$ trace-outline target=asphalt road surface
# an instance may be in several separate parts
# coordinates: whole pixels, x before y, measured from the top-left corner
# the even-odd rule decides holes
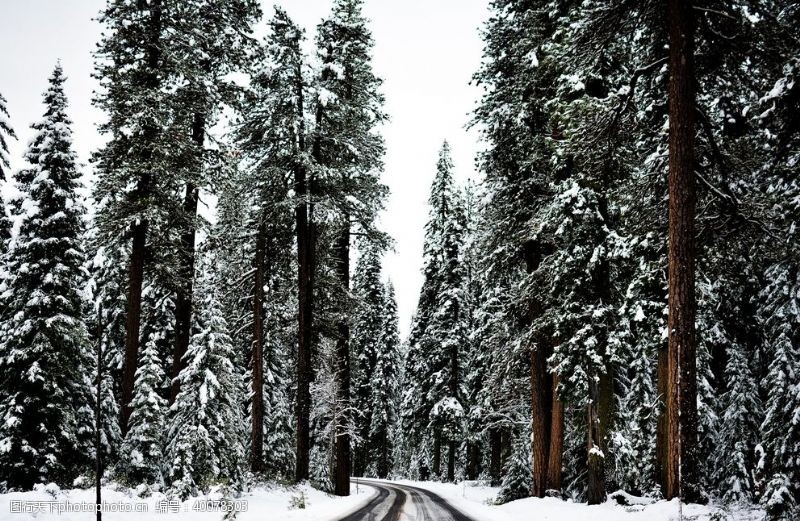
[[[359,510],[340,519],[339,521],[475,521],[450,505],[438,495],[423,489],[389,482],[381,482],[359,479],[359,483],[375,488],[378,493],[368,504]]]

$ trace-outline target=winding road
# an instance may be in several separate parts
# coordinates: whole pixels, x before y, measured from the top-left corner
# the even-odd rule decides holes
[[[383,482],[368,480],[359,480],[358,483],[372,487],[377,490],[377,494],[366,506],[336,521],[476,521],[450,505],[441,497],[429,491],[415,487],[389,482]]]

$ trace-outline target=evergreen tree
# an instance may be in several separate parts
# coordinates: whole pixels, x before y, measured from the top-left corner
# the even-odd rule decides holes
[[[397,415],[398,399],[398,370],[400,363],[400,342],[397,309],[394,287],[390,282],[384,287],[377,356],[370,384],[370,421],[368,437],[369,463],[366,473],[385,480],[394,470],[394,452],[398,431]]]
[[[757,385],[752,375],[752,370],[744,349],[735,345],[729,352],[725,373],[727,380],[727,392],[718,398],[721,405],[721,412],[719,432],[716,438],[716,478],[722,497],[728,501],[751,501],[754,495],[753,470],[756,466],[752,460],[757,442],[759,425],[757,419],[761,417],[762,411]]]
[[[139,2],[109,0],[99,19],[106,29],[97,51],[96,70],[102,89],[96,100],[97,106],[106,112],[107,119],[98,129],[109,139],[96,154],[97,178],[94,188],[94,198],[98,206],[96,217],[98,241],[111,251],[123,247],[126,255],[118,260],[128,265],[124,273],[126,280],[118,285],[126,291],[125,333],[120,390],[121,430],[126,432],[133,396],[142,324],[142,291],[146,284],[145,264],[165,274],[170,272],[168,259],[173,250],[174,228],[169,225],[178,214],[179,152],[191,148],[190,137],[182,127],[185,120],[176,113],[179,108],[176,89],[166,88],[172,80],[180,54],[167,52],[171,47],[168,35],[181,37],[175,30],[175,5],[167,0],[150,0]]]
[[[380,92],[381,81],[373,71],[371,54],[374,43],[363,10],[363,0],[335,0],[329,17],[318,26],[316,45],[321,67],[316,84],[315,119],[311,151],[318,169],[311,185],[313,195],[319,194],[323,203],[332,210],[330,246],[333,276],[336,316],[331,332],[336,339],[338,367],[334,374],[338,388],[338,401],[342,404],[340,415],[351,415],[350,396],[350,324],[347,316],[350,306],[350,270],[351,234],[355,231],[381,239],[374,226],[377,214],[382,208],[386,190],[379,179],[383,164],[384,142],[377,129],[386,119],[383,109],[383,96]],[[335,436],[335,490],[338,495],[348,495],[351,453],[349,433],[342,431]],[[336,423],[341,428],[352,423],[348,417]]]
[[[768,272],[773,281],[764,291],[762,298],[766,305],[764,312],[770,361],[764,387],[768,392],[768,398],[765,404],[766,414],[761,429],[762,442],[766,455],[766,472],[769,480],[762,501],[774,518],[780,519],[779,514],[789,517],[795,511],[798,500],[797,480],[800,475],[800,461],[797,456],[800,452],[800,424],[797,420],[800,409],[800,393],[797,386],[800,357],[797,346],[798,340],[800,281],[796,271],[782,270],[782,266],[778,265]]]
[[[238,90],[231,80],[232,74],[244,72],[249,62],[253,45],[252,27],[262,14],[257,0],[190,0],[168,4],[168,14],[174,16],[174,34],[168,34],[167,46],[175,62],[175,82],[180,85],[177,91],[178,117],[182,118],[192,143],[177,151],[183,192],[182,203],[177,213],[177,226],[180,230],[177,252],[175,276],[175,326],[171,399],[175,398],[179,389],[179,380],[174,379],[182,368],[183,353],[187,350],[190,336],[194,284],[196,238],[199,222],[197,211],[201,190],[215,191],[214,179],[225,165],[218,148],[209,150],[206,146],[206,135],[216,122],[223,105],[235,103]]]
[[[409,341],[409,349],[406,355],[406,389],[402,404],[403,427],[413,451],[419,452],[426,443],[432,443],[431,460],[423,463],[437,479],[443,474],[449,482],[455,479],[456,447],[462,435],[464,411],[462,385],[460,380],[461,348],[466,342],[467,334],[464,313],[464,278],[461,258],[464,245],[465,219],[461,196],[455,184],[449,145],[445,142],[440,152],[436,173],[429,196],[430,217],[425,229],[424,256],[424,281]],[[442,473],[441,456],[443,443],[447,448],[447,473]],[[419,454],[410,458],[419,461]]]
[[[81,242],[83,231],[83,205],[77,194],[80,184],[72,142],[71,122],[66,113],[67,103],[63,88],[65,77],[59,63],[49,79],[49,85],[44,94],[45,113],[42,120],[32,125],[35,134],[25,154],[28,165],[14,176],[22,195],[18,203],[20,228],[5,267],[9,277],[2,304],[6,309],[0,345],[0,467],[7,487],[28,489],[37,483],[55,482],[67,485],[87,465],[88,441],[92,431],[90,363],[86,331],[82,321],[81,293],[84,255]]]
[[[796,115],[800,103],[798,78],[798,40],[787,36],[800,20],[800,9],[795,3],[779,1],[771,4],[773,8],[763,14],[763,38],[769,39],[774,50],[767,58],[773,60],[763,83],[761,95],[751,116],[758,131],[757,142],[760,189],[755,193],[768,194],[766,207],[772,211],[762,221],[770,224],[761,234],[772,232],[764,239],[768,244],[762,287],[758,299],[759,306],[758,323],[763,333],[763,376],[761,390],[766,399],[764,403],[765,414],[760,430],[763,452],[758,471],[767,483],[760,500],[770,519],[790,519],[798,516],[800,500],[798,463],[800,459],[800,435],[798,417],[800,409],[800,388],[796,386],[800,373],[800,269],[798,265],[798,234],[800,219],[800,184],[797,173],[800,132]]]
[[[5,169],[10,168],[10,163],[8,155],[8,138],[17,138],[8,119],[9,115],[7,108],[7,101],[0,93],[0,180],[5,181]]]
[[[355,270],[353,292],[358,306],[353,318],[352,356],[353,364],[352,393],[352,403],[355,414],[354,421],[361,440],[353,445],[353,475],[362,476],[374,462],[371,458],[370,434],[373,420],[372,413],[374,407],[379,406],[373,400],[374,387],[379,357],[383,355],[384,316],[386,303],[381,275],[380,253],[376,245],[364,242]]]
[[[529,281],[529,275],[552,249],[550,245],[531,241],[532,216],[548,199],[548,175],[552,170],[552,136],[560,136],[560,131],[549,124],[548,108],[556,95],[556,88],[563,73],[563,58],[549,40],[560,29],[566,27],[564,2],[553,2],[549,9],[532,9],[529,1],[504,0],[491,3],[492,15],[486,25],[483,63],[474,80],[486,89],[473,121],[480,126],[487,149],[479,155],[479,165],[484,177],[483,188],[486,194],[480,208],[482,223],[478,241],[485,292],[477,316],[476,331],[492,348],[489,366],[490,389],[484,392],[489,430],[491,477],[497,482],[502,472],[503,440],[523,417],[530,417],[534,434],[532,494],[542,497],[548,489],[561,489],[563,430],[563,406],[553,388],[557,386],[557,376],[547,369],[546,361],[552,352],[552,332],[531,329],[531,321],[543,312],[536,289]]]
[[[230,250],[234,256],[247,251],[249,266],[240,265],[245,272],[252,268],[252,278],[247,278],[247,308],[240,310],[238,323],[252,322],[247,343],[248,356],[252,365],[251,387],[253,399],[251,406],[251,470],[256,471],[280,468],[282,473],[294,467],[293,458],[276,449],[265,455],[263,449],[265,435],[275,442],[294,432],[285,419],[267,414],[272,406],[288,413],[290,406],[281,402],[289,397],[281,388],[281,382],[289,378],[286,359],[277,358],[298,338],[301,353],[310,353],[310,333],[291,333],[285,329],[291,316],[290,308],[279,303],[297,300],[296,323],[305,323],[310,302],[306,292],[310,292],[305,275],[294,282],[299,292],[296,298],[290,280],[293,260],[284,253],[292,249],[293,235],[298,236],[297,263],[303,273],[310,268],[307,250],[309,209],[304,186],[308,159],[305,155],[306,122],[304,95],[307,81],[301,44],[304,38],[303,32],[282,9],[276,7],[265,43],[259,49],[251,85],[240,108],[241,117],[236,130],[236,138],[243,152],[240,177],[225,189],[237,189],[238,199],[230,198],[247,217],[245,237],[230,237],[243,234],[238,214],[228,223],[230,231],[225,234],[238,242],[244,242],[244,248]],[[294,205],[295,229],[289,211]],[[280,298],[272,298],[266,293],[276,293]],[[298,401],[305,391],[298,389]],[[290,190],[294,184],[294,198]],[[281,332],[271,330],[280,327]]]
[[[6,105],[6,100],[0,93],[0,187],[2,187],[6,181],[6,169],[10,168],[10,163],[8,155],[8,138],[17,138],[8,119],[9,115]],[[6,213],[5,204],[2,197],[0,197],[0,257],[6,252],[7,242],[11,236],[11,222]]]
[[[244,419],[241,410],[243,383],[232,362],[235,358],[227,324],[223,317],[210,262],[197,294],[199,311],[190,345],[185,355],[186,365],[178,377],[181,381],[181,390],[169,411],[167,454],[168,474],[172,489],[182,498],[206,490],[212,485],[224,483],[237,487],[242,487],[244,458]]]
[[[132,410],[129,429],[120,450],[118,470],[130,484],[142,483],[164,485],[162,470],[164,463],[163,455],[165,420],[167,405],[166,400],[159,394],[164,380],[164,375],[156,338],[152,338],[146,343],[137,372],[134,398],[131,404]]]
[[[503,481],[501,487],[495,500],[496,504],[502,504],[527,497],[530,495],[532,477],[531,468],[532,470],[529,438],[523,430],[515,438],[511,454],[505,465]]]

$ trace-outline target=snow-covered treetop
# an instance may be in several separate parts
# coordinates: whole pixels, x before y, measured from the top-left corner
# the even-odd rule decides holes
[[[5,169],[10,166],[8,155],[8,143],[5,137],[17,138],[9,121],[9,114],[6,106],[7,102],[5,98],[0,93],[0,180],[5,180]]]

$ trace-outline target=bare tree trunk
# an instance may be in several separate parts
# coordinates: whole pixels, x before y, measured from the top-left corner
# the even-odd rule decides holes
[[[454,482],[455,478],[455,464],[456,446],[456,442],[452,439],[448,441],[448,456],[447,479],[448,482]]]
[[[103,423],[102,406],[103,359],[103,351],[102,344],[104,328],[103,320],[102,305],[99,305],[97,319],[97,363],[96,396],[95,423],[95,473],[95,485],[96,505],[99,507],[102,503],[101,479],[102,477],[102,453],[101,432]],[[102,521],[102,512],[100,508],[97,508],[96,515],[96,521]]]
[[[606,468],[608,452],[607,436],[612,418],[613,394],[613,368],[608,351],[608,333],[604,331],[600,333],[597,345],[597,352],[603,362],[603,367],[598,368],[590,362],[592,369],[589,374],[589,397],[587,439],[587,463],[588,477],[587,500],[589,504],[600,504],[606,501]],[[601,305],[611,302],[611,283],[610,266],[606,259],[595,265],[592,275],[593,295]],[[607,171],[604,171],[600,177],[601,183],[598,189],[599,212],[606,223],[609,219],[607,193],[609,186]]]
[[[667,406],[669,413],[667,419],[668,457],[666,498],[680,497],[691,501],[699,499],[696,466],[697,462],[696,451],[697,425],[696,392],[695,300],[694,289],[695,251],[694,239],[696,199],[694,181],[695,156],[694,21],[692,0],[667,0],[667,11],[669,46],[669,223],[668,266],[669,273],[668,322],[668,377]]]
[[[130,403],[133,397],[135,378],[138,360],[142,289],[143,285],[146,239],[148,224],[146,220],[142,220],[134,227],[131,253],[128,274],[128,287],[126,321],[125,354],[123,365],[121,396],[121,429],[123,433],[127,433],[128,422],[131,414]]]
[[[452,398],[458,400],[459,396],[460,367],[459,362],[459,347],[457,342],[453,342],[450,349],[450,368],[449,393]],[[447,482],[453,482],[455,478],[455,467],[456,441],[451,438],[455,435],[450,428],[450,433],[448,437],[448,455]],[[454,313],[454,317],[460,317],[460,306],[456,305]]]
[[[467,445],[467,467],[466,471],[468,480],[476,480],[480,474],[481,470],[481,443],[477,440],[470,440]]]
[[[308,200],[311,180],[307,179],[308,171],[299,157],[294,168],[294,188],[298,201],[295,210],[298,275],[298,346],[296,370],[297,378],[296,407],[296,457],[295,478],[297,482],[309,479],[310,427],[310,385],[312,373],[311,360],[313,337],[313,295],[315,234],[313,222],[313,206]],[[301,72],[298,68],[296,72],[296,80],[298,135],[297,151],[300,155],[305,152],[304,86]],[[319,140],[315,139],[313,152],[315,159],[319,158],[320,152]],[[321,109],[318,108],[317,118],[321,120]]]
[[[183,358],[189,346],[191,331],[191,320],[193,309],[193,290],[196,240],[196,219],[199,197],[199,188],[192,182],[188,182],[185,189],[183,208],[184,228],[180,239],[178,288],[176,292],[175,321],[175,343],[173,357],[172,384],[170,399],[173,403],[180,390],[180,383],[177,378],[180,372],[185,366]],[[205,134],[205,116],[200,113],[195,113],[192,126],[192,139],[198,148],[198,155],[196,167],[200,170],[203,166],[202,154]]]
[[[251,390],[252,394],[251,411],[251,441],[250,468],[252,472],[257,473],[264,471],[263,447],[264,443],[263,426],[264,404],[263,397],[264,375],[264,358],[263,354],[264,340],[264,319],[263,314],[265,274],[266,241],[266,224],[263,215],[261,223],[260,221],[256,239],[254,263],[254,280],[252,306],[253,318],[253,331],[251,351],[251,367],[252,371]]]
[[[349,480],[350,476],[350,457],[351,453],[349,429],[351,425],[350,416],[350,356],[349,347],[350,333],[347,309],[341,309],[339,318],[336,324],[337,335],[336,354],[336,391],[337,407],[341,410],[336,425],[334,483],[335,495],[348,496],[350,492]],[[350,285],[350,228],[349,215],[344,215],[342,219],[342,227],[334,245],[336,261],[336,276],[343,293],[342,298],[347,302]]]
[[[127,433],[128,423],[131,414],[130,403],[133,397],[135,378],[138,361],[142,293],[146,252],[146,242],[149,226],[148,219],[140,218],[132,227],[132,238],[131,253],[129,261],[125,345],[122,375],[121,398],[121,431],[123,435]],[[140,10],[149,12],[148,29],[148,43],[146,53],[147,64],[150,71],[147,80],[146,89],[153,91],[158,90],[160,82],[157,73],[161,56],[160,49],[161,19],[162,11],[161,0],[152,0],[149,6],[142,5]],[[136,196],[137,202],[144,200],[150,195],[152,176],[150,171],[141,172],[137,185]],[[143,130],[148,139],[154,140],[160,130],[150,127]],[[151,158],[152,152],[145,152],[145,165]]]
[[[597,376],[597,380],[591,377],[589,382],[590,392],[590,404],[588,408],[588,442],[587,446],[588,452],[588,479],[587,500],[589,504],[600,504],[606,500],[606,460],[608,452],[607,441],[607,436],[610,425],[613,396],[613,381],[608,368],[605,372]]]
[[[547,354],[540,345],[530,351],[531,379],[531,411],[532,433],[531,447],[532,451],[532,476],[531,495],[535,497],[544,497],[547,489],[547,480],[548,472],[551,420],[551,401],[549,395],[551,388],[547,372]]]
[[[501,450],[501,430],[496,427],[490,429],[489,435],[490,455],[490,474],[492,485],[496,486],[500,483],[502,471]]]
[[[562,469],[564,434],[564,410],[563,403],[558,399],[557,391],[559,380],[557,374],[552,374],[551,377],[551,413],[549,459],[547,466],[547,480],[546,489],[549,491],[561,491],[562,485]]]

